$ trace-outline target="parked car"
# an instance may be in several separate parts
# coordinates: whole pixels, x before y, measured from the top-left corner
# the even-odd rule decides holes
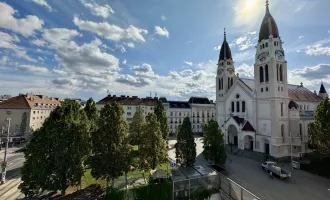
[[[291,172],[288,171],[279,166],[277,166],[275,162],[270,161],[266,161],[261,164],[262,169],[263,169],[268,172],[272,172],[273,176],[276,176],[280,178],[281,179],[290,179],[291,177]]]

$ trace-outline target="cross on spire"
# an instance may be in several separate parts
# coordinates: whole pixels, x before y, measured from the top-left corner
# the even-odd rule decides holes
[[[226,28],[224,28],[224,40],[226,40]]]
[[[269,2],[270,1],[266,0],[266,13],[269,13]]]

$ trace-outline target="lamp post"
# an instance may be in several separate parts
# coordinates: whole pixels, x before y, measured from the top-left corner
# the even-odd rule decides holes
[[[5,127],[2,126],[1,134],[0,139],[0,151],[2,148],[2,140],[4,129]]]
[[[7,160],[7,156],[8,144],[9,140],[10,128],[10,124],[11,118],[7,117],[9,118],[5,119],[9,122],[8,123],[7,136],[6,141],[5,152],[4,156],[4,160],[1,164],[2,172],[1,180],[1,184],[3,184],[5,182],[6,178],[6,174]],[[11,111],[7,111],[7,115],[9,116],[11,113]]]

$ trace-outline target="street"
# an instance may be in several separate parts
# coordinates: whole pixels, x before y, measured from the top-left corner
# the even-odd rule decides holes
[[[14,153],[15,151],[19,149],[19,148],[14,147],[8,149],[8,155],[7,153],[8,163],[6,180],[6,184],[0,185],[0,199],[3,200],[12,200],[17,199],[25,197],[24,196],[18,189],[18,187],[21,182],[20,174],[19,173],[22,166],[24,162],[24,154],[22,153]],[[4,150],[0,150],[0,159],[3,160],[4,152]]]
[[[226,164],[226,175],[231,179],[245,188],[257,196],[262,200],[312,200],[330,200],[330,180],[322,177],[311,174],[301,170],[293,170],[291,180],[281,180],[277,178],[271,179],[269,178],[268,173],[261,169],[261,163],[254,160],[238,156],[227,154],[228,160],[233,161],[229,164]],[[195,138],[197,155],[196,164],[197,165],[209,164],[201,155],[203,148],[202,138]],[[175,160],[175,148],[169,150],[168,154],[171,159]],[[169,141],[170,146],[174,145],[177,142],[173,139]],[[286,169],[291,170],[287,166]]]

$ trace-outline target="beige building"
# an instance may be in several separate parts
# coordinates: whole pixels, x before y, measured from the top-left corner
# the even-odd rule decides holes
[[[104,107],[106,103],[119,102],[117,103],[121,104],[124,110],[124,119],[129,123],[131,122],[136,111],[139,105],[143,110],[144,117],[148,115],[148,113],[152,113],[154,112],[154,108],[158,99],[157,97],[152,97],[140,98],[136,96],[127,96],[123,95],[119,96],[113,95],[109,95],[107,96],[96,103],[96,106],[99,111]]]
[[[8,123],[7,118],[10,118],[10,134],[21,135],[20,131],[20,127],[22,120],[23,113],[26,113],[27,117],[26,124],[26,129],[24,135],[28,134],[41,127],[46,118],[48,117],[52,110],[54,110],[60,103],[57,98],[49,97],[42,95],[19,94],[19,96],[13,97],[7,100],[0,103],[0,127],[7,127]]]

